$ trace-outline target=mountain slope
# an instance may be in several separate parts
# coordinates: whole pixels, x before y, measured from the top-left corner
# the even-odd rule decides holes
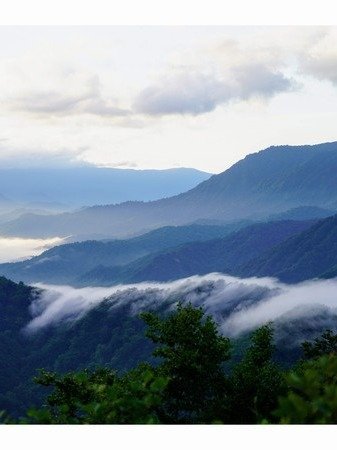
[[[207,314],[212,314],[219,325],[219,331],[233,337],[227,319],[241,311],[245,314],[261,304],[280,294],[279,289],[275,289],[275,284],[252,280],[248,284],[239,279],[213,276],[187,278],[175,283],[119,287],[115,290],[61,288],[35,292],[34,299],[31,295],[32,289],[21,284],[16,284],[0,278],[0,350],[1,365],[0,378],[0,407],[17,416],[25,412],[28,407],[41,405],[41,396],[45,397],[45,388],[34,386],[31,378],[37,374],[37,368],[43,368],[61,373],[86,368],[92,369],[98,366],[107,366],[120,371],[133,367],[140,362],[151,360],[152,343],[145,337],[145,325],[138,315],[142,311],[155,311],[162,315],[172,311],[171,307],[179,300],[185,303],[190,302],[197,306],[203,306]],[[295,314],[290,304],[288,313],[281,313],[275,320],[275,343],[282,352],[282,362],[292,360],[294,355],[299,356],[298,344],[306,339],[316,337],[328,327],[336,330],[336,314],[334,308],[321,307],[310,310],[304,308],[303,314]],[[249,324],[239,335],[242,339],[250,328]],[[30,332],[21,332],[28,323]],[[323,286],[317,295],[325,293]],[[285,292],[292,289],[291,287],[284,287]],[[233,339],[235,355],[237,345]]]
[[[326,209],[312,206],[302,206],[298,207],[270,216],[269,219],[270,221],[289,220],[305,220],[320,219],[328,217],[333,215],[337,212],[330,210]]]
[[[138,233],[168,225],[178,225],[190,223],[200,219],[219,219],[225,221],[231,221],[249,218],[261,218],[293,208],[308,205],[335,210],[337,206],[337,142],[308,146],[289,146],[271,147],[263,151],[249,155],[221,174],[213,176],[188,192],[173,197],[151,202],[128,202],[117,205],[97,206],[70,213],[46,216],[31,214],[0,226],[0,233],[9,236],[23,236],[38,237],[63,236],[96,233],[117,237],[124,237],[132,233]]]
[[[245,221],[228,225],[192,225],[177,227],[164,227],[134,238],[127,240],[101,241],[87,241],[57,246],[50,249],[37,256],[25,261],[14,263],[0,264],[0,273],[16,281],[58,283],[72,283],[81,275],[99,265],[109,266],[126,264],[151,253],[177,246],[191,241],[205,241],[224,236],[244,226]]]
[[[285,282],[298,282],[317,277],[321,277],[330,278],[334,276],[337,265],[337,215],[319,221],[309,229],[296,236],[290,238],[259,257],[249,262],[238,271],[238,275],[249,276],[271,276],[276,277]]]
[[[21,283],[17,284],[3,277],[0,277],[0,355],[1,359],[0,382],[0,409],[10,409],[15,403],[17,407],[22,401],[18,399],[13,400],[10,396],[5,395],[7,390],[13,391],[17,385],[22,382],[19,371],[26,355],[26,351],[24,342],[24,338],[21,333],[22,327],[30,320],[31,316],[28,308],[31,303],[33,296],[33,289]]]
[[[244,228],[224,238],[203,242],[193,242],[140,259],[126,266],[108,267],[100,265],[80,278],[78,283],[88,285],[107,285],[118,282],[163,281],[173,280],[197,274],[206,274],[212,272],[224,272],[234,274],[238,267],[288,238],[312,226],[312,221],[284,221],[280,222],[258,223]]]

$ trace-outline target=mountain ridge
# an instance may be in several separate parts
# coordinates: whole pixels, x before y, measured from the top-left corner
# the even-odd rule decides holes
[[[97,233],[108,234],[113,237],[125,237],[129,234],[161,227],[167,225],[182,225],[201,219],[231,221],[264,217],[294,208],[307,205],[328,209],[337,208],[337,179],[335,175],[337,168],[337,142],[307,146],[274,146],[246,156],[224,172],[212,176],[187,192],[171,197],[149,202],[126,202],[115,205],[95,206],[78,211],[50,216],[43,216],[32,215],[18,219],[0,226],[0,232],[6,236],[45,237]]]

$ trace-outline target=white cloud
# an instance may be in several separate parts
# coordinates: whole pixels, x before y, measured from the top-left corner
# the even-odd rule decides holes
[[[261,64],[254,63],[250,65],[246,64],[227,69],[227,73],[223,78],[207,73],[186,71],[165,77],[155,84],[143,90],[135,100],[134,109],[137,113],[152,115],[188,114],[195,115],[203,114],[215,110],[217,106],[234,101],[242,101],[257,98],[268,99],[279,93],[288,91],[296,86],[295,82],[277,70],[272,70]]]
[[[138,96],[135,101],[134,106],[135,111],[142,114],[156,115],[175,114],[190,114],[194,115],[201,114],[214,110],[218,104],[227,101],[231,98],[231,88],[220,81],[211,75],[205,75],[201,73],[184,73],[172,77],[168,77],[163,79],[158,83],[143,90]]]
[[[47,326],[56,325],[61,322],[78,320],[87,312],[105,300],[110,304],[110,311],[121,306],[128,307],[131,314],[136,315],[142,311],[166,307],[169,311],[178,301],[189,302],[197,306],[203,306],[207,314],[213,315],[223,333],[229,336],[236,336],[250,331],[268,322],[287,323],[303,319],[314,329],[324,330],[324,326],[336,329],[337,301],[336,296],[337,280],[313,280],[294,285],[288,285],[271,278],[255,278],[243,279],[214,273],[203,276],[197,276],[166,283],[142,283],[130,285],[121,285],[104,288],[98,287],[75,288],[68,286],[54,286],[39,284],[39,288],[43,289],[42,294],[32,304],[32,320],[26,328],[30,331],[35,331]]]
[[[40,117],[67,116],[71,114],[89,114],[104,117],[118,117],[128,115],[128,110],[117,107],[117,100],[103,98],[100,79],[96,74],[74,68],[56,66],[55,62],[46,62],[46,66],[42,68],[38,67],[33,70],[27,66],[34,66],[34,61],[27,60],[21,65],[17,63],[0,66],[0,80],[10,82],[10,89],[0,92],[3,106],[10,111],[21,113],[29,113]]]
[[[307,74],[319,80],[325,80],[329,81],[335,85],[337,85],[337,28],[330,28],[324,31],[318,40],[309,43],[311,44],[307,46],[298,54],[300,70],[305,74]]]

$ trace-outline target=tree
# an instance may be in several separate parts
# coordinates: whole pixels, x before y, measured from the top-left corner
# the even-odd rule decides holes
[[[36,382],[41,385],[54,388],[53,392],[47,397],[46,405],[40,409],[31,409],[28,413],[24,423],[65,424],[147,424],[160,423],[155,411],[162,400],[162,392],[168,381],[156,375],[151,367],[147,365],[142,365],[123,376],[119,377],[112,371],[106,368],[101,368],[91,372],[86,370],[79,372],[66,374],[62,376],[50,372],[42,371],[40,376],[36,378]]]
[[[304,359],[310,359],[317,358],[323,355],[330,354],[337,354],[337,334],[333,334],[332,330],[326,330],[320,338],[315,338],[314,342],[310,342],[306,341],[302,343],[302,349],[304,353]]]
[[[211,416],[215,419],[214,411],[222,398],[225,390],[226,380],[221,364],[230,357],[230,341],[219,334],[215,323],[210,316],[205,316],[203,309],[194,307],[190,304],[183,306],[180,302],[175,312],[163,319],[152,313],[144,313],[140,315],[148,326],[147,335],[157,346],[153,354],[161,359],[157,370],[159,374],[168,378],[168,383],[164,393],[163,404],[159,411],[159,415],[165,423],[200,423],[209,421]]]
[[[230,379],[229,408],[224,421],[231,423],[240,424],[258,423],[262,420],[269,420],[273,417],[271,412],[277,407],[277,397],[282,391],[283,378],[281,372],[278,368],[272,361],[272,356],[274,351],[274,347],[272,343],[273,336],[273,332],[270,325],[260,327],[251,336],[251,345],[246,352],[241,362],[234,366]]]
[[[287,393],[280,398],[277,410],[275,412],[275,416],[279,418],[281,424],[337,424],[337,356],[333,354],[322,356],[317,359],[305,362],[296,369],[291,371],[286,378],[288,388]]]

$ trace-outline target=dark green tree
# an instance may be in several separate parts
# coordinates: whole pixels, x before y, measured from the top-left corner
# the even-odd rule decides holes
[[[205,316],[203,309],[194,307],[190,304],[185,306],[179,303],[176,311],[163,319],[152,313],[143,313],[141,316],[148,326],[147,335],[157,346],[153,355],[160,358],[160,363],[157,369],[159,374],[169,379],[164,395],[163,404],[159,411],[160,418],[166,423],[203,423],[218,419],[215,412],[223,399],[226,388],[226,379],[222,367],[223,362],[230,357],[230,341],[219,334],[214,320],[209,316]]]
[[[304,353],[304,359],[312,359],[317,358],[324,355],[331,354],[337,354],[337,334],[335,334],[330,330],[326,330],[321,336],[320,338],[316,338],[313,342],[306,341],[302,343],[302,349]]]
[[[337,424],[337,356],[333,354],[322,356],[316,359],[305,362],[294,370],[290,371],[286,378],[287,384],[287,391],[284,395],[280,397],[278,407],[275,412],[275,415],[282,424]]]
[[[273,342],[273,332],[270,324],[259,328],[252,334],[251,341],[251,345],[246,352],[241,362],[234,366],[230,379],[229,406],[224,422],[239,424],[246,424],[259,423],[263,420],[272,420],[272,411],[276,408],[278,395],[282,392],[283,380],[282,373],[272,360],[274,349]]]
[[[111,369],[101,368],[91,372],[85,370],[60,376],[54,373],[43,371],[36,379],[37,383],[53,389],[52,393],[47,398],[46,405],[40,409],[31,409],[23,423],[66,424],[147,424],[160,423],[155,411],[162,400],[162,392],[168,381],[156,375],[151,367],[147,365],[143,365],[121,377],[117,376]]]

